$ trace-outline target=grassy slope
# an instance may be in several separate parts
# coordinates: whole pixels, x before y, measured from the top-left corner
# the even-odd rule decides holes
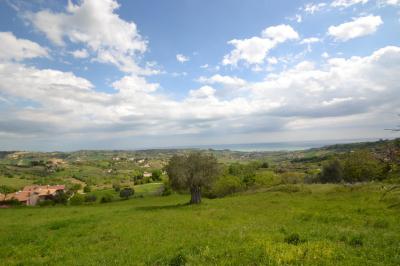
[[[0,262],[5,265],[27,264],[32,265],[56,264],[61,265],[162,265],[181,261],[183,257],[190,265],[252,265],[256,264],[357,265],[400,265],[400,213],[398,209],[388,209],[385,203],[379,201],[379,194],[369,187],[351,192],[349,190],[328,185],[313,185],[298,193],[267,192],[237,196],[205,201],[201,206],[178,205],[188,201],[188,196],[176,195],[165,197],[147,197],[112,203],[87,206],[38,208],[0,209]],[[284,237],[296,231],[305,242],[295,245],[285,243]]]

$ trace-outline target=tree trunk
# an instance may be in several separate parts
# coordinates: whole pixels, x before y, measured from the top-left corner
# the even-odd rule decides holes
[[[201,202],[201,191],[200,187],[196,186],[197,187],[193,187],[190,189],[191,193],[191,199],[190,204],[200,204]]]

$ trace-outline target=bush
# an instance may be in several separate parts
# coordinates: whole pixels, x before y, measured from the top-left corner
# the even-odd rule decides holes
[[[105,194],[107,195],[103,195],[101,198],[100,203],[107,203],[112,202],[113,198],[113,196],[109,194]]]
[[[86,185],[83,190],[86,194],[87,193],[91,192],[91,187],[88,185]]]
[[[70,203],[72,205],[80,205],[84,203],[85,199],[84,195],[77,193],[76,192],[72,198],[71,196]]]
[[[354,182],[373,181],[371,180],[381,179],[382,175],[382,169],[379,162],[369,151],[364,150],[362,151],[357,151],[352,153],[348,155],[344,163],[344,170],[343,175],[344,181],[352,183]]]
[[[280,174],[282,183],[287,184],[297,184],[302,183],[304,182],[304,178],[305,174],[304,173],[294,172],[287,172]]]
[[[76,192],[81,189],[82,189],[82,185],[80,184],[73,184],[72,186],[71,184],[70,191],[75,192]]]
[[[96,195],[92,194],[88,194],[90,195],[86,195],[85,198],[85,202],[96,202],[97,198]]]
[[[132,188],[123,188],[120,192],[120,197],[124,199],[128,199],[129,198],[133,195],[134,195],[134,189]]]
[[[278,184],[280,181],[280,179],[278,175],[271,171],[264,171],[257,173],[254,178],[255,179],[254,184],[256,186],[260,187],[265,186],[269,186]]]
[[[172,191],[171,185],[170,185],[169,181],[165,181],[164,184],[162,194],[162,196],[166,196],[171,195]]]
[[[162,171],[158,169],[154,170],[152,172],[152,179],[156,181],[162,180],[161,179]]]
[[[329,161],[323,165],[323,167],[322,171],[319,176],[319,181],[322,183],[338,183],[342,181],[343,179],[343,169],[342,165],[339,160],[335,159]]]
[[[211,191],[212,194],[217,197],[221,197],[240,191],[242,188],[242,184],[240,178],[236,176],[230,175],[225,175],[220,177],[219,177],[213,185]]]
[[[59,192],[55,195],[53,199],[54,203],[58,204],[62,204],[66,205],[68,202],[69,195],[66,193],[62,191]]]
[[[354,236],[350,239],[349,244],[354,247],[359,247],[363,245],[363,242],[361,236]]]

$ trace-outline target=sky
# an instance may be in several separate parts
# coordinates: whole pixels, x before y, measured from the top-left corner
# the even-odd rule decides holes
[[[330,1],[204,0],[76,0],[72,1],[30,0],[0,0],[0,150],[33,150],[128,149],[223,144],[323,140],[395,138],[398,133],[385,130],[399,125],[400,101],[400,0],[334,0]]]

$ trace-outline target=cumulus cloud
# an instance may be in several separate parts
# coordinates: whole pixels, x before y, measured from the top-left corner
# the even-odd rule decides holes
[[[82,50],[77,50],[70,52],[73,57],[78,58],[85,58],[89,57],[89,54],[86,49],[80,49]]]
[[[331,3],[331,6],[336,7],[341,7],[345,8],[358,4],[364,4],[368,3],[368,0],[336,0]]]
[[[256,36],[248,39],[233,39],[227,43],[236,47],[230,53],[224,56],[222,63],[224,65],[231,65],[236,66],[241,60],[249,64],[262,64],[270,50],[277,46],[279,44],[285,42],[289,40],[294,40],[299,38],[298,34],[291,26],[287,25],[279,25],[275,26],[269,27],[263,30],[260,37]]]
[[[37,57],[49,57],[47,48],[42,47],[38,44],[29,40],[16,38],[14,34],[10,32],[0,32],[0,60],[6,60],[6,61],[10,60],[21,61],[25,59],[29,59]]]
[[[354,18],[353,21],[344,23],[336,26],[330,26],[328,30],[328,34],[333,37],[338,41],[348,41],[348,40],[368,35],[372,34],[376,32],[379,26],[383,24],[383,22],[380,16],[369,15],[364,17]]]
[[[400,0],[383,0],[383,3],[389,5],[396,6],[400,6]]]
[[[35,28],[46,35],[48,39],[58,46],[64,46],[66,40],[71,42],[85,45],[87,49],[96,54],[95,60],[104,63],[116,65],[121,71],[147,74],[151,71],[139,67],[137,61],[137,55],[144,53],[147,49],[147,41],[140,35],[134,22],[128,22],[121,19],[114,11],[120,7],[116,1],[112,0],[96,1],[98,0],[83,0],[81,3],[76,5],[69,1],[65,12],[57,13],[50,10],[42,10],[36,13],[30,13],[26,15],[27,19],[32,22]]]
[[[317,66],[313,62],[305,61],[282,72],[267,75],[264,80],[257,82],[248,82],[236,77],[217,75],[203,79],[204,83],[209,84],[190,91],[187,96],[179,100],[171,98],[158,90],[159,84],[150,83],[143,77],[135,75],[128,75],[111,83],[116,92],[106,93],[97,91],[91,82],[72,73],[48,69],[42,70],[13,62],[0,62],[0,96],[10,102],[1,110],[0,127],[0,134],[13,134],[19,136],[35,135],[82,136],[91,139],[101,136],[105,138],[148,135],[189,134],[220,134],[225,131],[238,133],[282,131],[286,129],[317,128],[325,121],[329,120],[330,124],[352,126],[354,119],[347,118],[358,114],[360,124],[373,118],[379,120],[379,113],[395,112],[400,104],[398,94],[400,90],[400,47],[388,46],[364,57],[330,58],[323,66]],[[219,84],[236,85],[246,83],[247,94],[221,98],[218,94],[218,90],[210,86]],[[15,110],[12,103],[19,100],[29,101],[33,103]]]
[[[229,76],[225,76],[218,74],[217,74],[210,77],[200,77],[198,80],[199,82],[209,84],[222,84],[223,86],[232,87],[242,87],[246,85],[247,84],[246,81],[240,78],[233,76],[234,77]]]
[[[181,63],[183,63],[189,61],[189,57],[185,56],[182,54],[177,54],[176,57],[177,61]]]

